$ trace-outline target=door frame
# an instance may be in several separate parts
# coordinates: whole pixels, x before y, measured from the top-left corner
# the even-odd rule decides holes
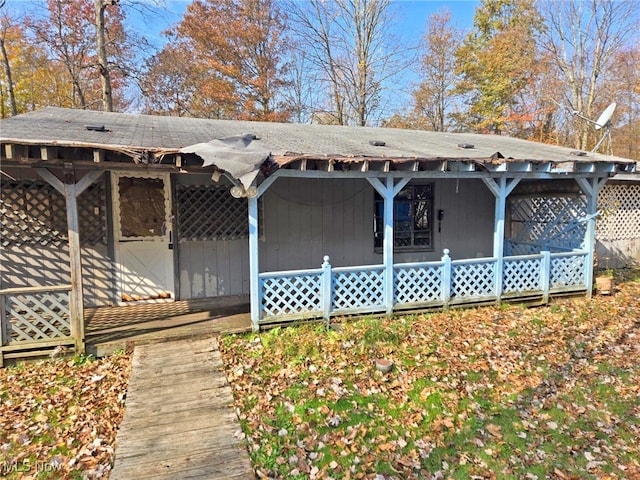
[[[110,171],[111,195],[111,214],[112,218],[111,233],[113,241],[113,255],[115,270],[114,284],[117,303],[121,305],[125,304],[170,302],[176,300],[176,248],[177,244],[175,236],[173,212],[173,190],[171,173],[165,172]],[[158,179],[163,180],[164,204],[165,217],[164,222],[166,229],[160,236],[148,237],[123,237],[121,233],[121,210],[119,190],[119,180],[124,177],[135,178]],[[169,271],[166,277],[167,283],[166,288],[171,298],[159,298],[124,301],[122,297],[123,293],[122,268],[123,253],[122,245],[131,242],[145,242],[149,244],[162,244],[172,253],[166,256],[165,266]]]

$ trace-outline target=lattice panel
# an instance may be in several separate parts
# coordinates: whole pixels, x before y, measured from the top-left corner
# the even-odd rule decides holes
[[[538,246],[535,252],[526,253],[538,253],[547,246],[559,247],[571,250],[580,246],[584,240],[586,229],[586,223],[578,220],[586,216],[586,201],[583,196],[573,195],[565,196],[515,197],[509,199],[509,204],[511,219],[512,239],[516,242],[532,243]]]
[[[505,254],[510,256],[529,255],[539,253],[540,246],[532,245],[530,244],[520,243],[510,239],[505,241]]]
[[[106,191],[104,181],[100,180],[90,186],[78,196],[78,219],[80,227],[80,241],[83,246],[100,245],[107,245],[106,206]]]
[[[394,303],[397,305],[423,303],[441,300],[442,284],[442,278],[441,267],[437,266],[416,266],[414,267],[400,267],[395,269],[394,284]]]
[[[248,201],[242,198],[238,199],[231,196],[228,188],[223,188],[212,186],[179,185],[177,192],[178,218],[179,237],[181,241],[222,240],[228,240],[248,237]]]
[[[373,269],[371,270],[366,270],[339,272],[334,272],[332,283],[333,299],[332,306],[334,310],[341,310],[380,306],[384,305],[384,269]]]
[[[551,257],[550,288],[552,289],[566,287],[581,286],[585,286],[585,267],[586,255],[573,255],[575,256]]]
[[[7,327],[7,335],[10,344],[14,343],[70,337],[69,306],[69,292],[52,292],[33,294],[22,294],[7,296],[6,307],[6,314],[9,321]]]
[[[597,221],[597,237],[602,240],[615,240],[636,239],[640,239],[640,184],[607,184],[601,190],[598,197],[598,203],[599,215]]]
[[[452,264],[452,288],[451,293],[452,297],[464,298],[466,297],[471,298],[490,297],[495,295],[495,272],[496,266],[495,262],[481,262],[483,263],[457,264]]]
[[[66,206],[64,197],[51,186],[45,182],[28,180],[2,182],[0,201],[0,235],[2,239],[2,246],[40,245],[46,246],[50,245],[59,246],[66,243],[67,233]]]
[[[318,312],[322,311],[320,294],[321,288],[321,274],[305,275],[284,277],[267,278],[261,280],[261,297],[263,317],[268,317],[282,315],[288,315],[301,313]]]
[[[503,292],[505,293],[541,290],[541,286],[540,277],[542,269],[542,258],[528,258],[526,259],[505,259],[503,266]]]

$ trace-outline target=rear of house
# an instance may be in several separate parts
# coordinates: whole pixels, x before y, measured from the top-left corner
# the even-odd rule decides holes
[[[597,195],[610,176],[632,171],[633,162],[599,155],[575,156],[570,150],[503,137],[380,129],[202,120],[108,113],[50,108],[2,121],[2,209],[1,296],[4,300],[2,348],[7,351],[20,343],[70,341],[82,349],[83,307],[240,295],[250,296],[253,325],[280,319],[368,312],[391,312],[409,308],[498,301],[508,298],[547,297],[553,293],[590,292]]]

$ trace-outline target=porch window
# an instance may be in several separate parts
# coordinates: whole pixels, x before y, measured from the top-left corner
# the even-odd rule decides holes
[[[394,199],[394,251],[433,251],[433,184],[419,184],[417,185],[408,185],[399,192]],[[377,252],[382,251],[384,235],[384,200],[376,191],[375,199],[374,246]]]

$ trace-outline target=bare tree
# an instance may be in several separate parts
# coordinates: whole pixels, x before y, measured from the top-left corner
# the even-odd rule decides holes
[[[414,114],[425,119],[429,129],[435,131],[445,131],[447,115],[454,100],[457,77],[456,70],[455,52],[459,47],[462,34],[451,25],[451,15],[449,11],[439,11],[428,17],[427,30],[424,36],[424,47],[421,72],[421,82],[418,88],[414,93]]]
[[[390,34],[391,29],[390,0],[336,0],[329,2],[322,0],[310,0],[306,2],[291,2],[288,9],[295,33],[315,71],[309,71],[307,80],[320,78],[326,86],[331,107],[317,116],[330,123],[367,125],[381,103],[381,96],[387,81],[402,69],[402,47],[394,42]]]
[[[600,89],[605,70],[610,67],[616,54],[637,31],[639,2],[632,0],[568,0],[561,2],[547,0],[540,5],[546,22],[545,38],[544,45],[554,62],[564,87],[560,97],[556,100],[559,104],[566,105],[592,119],[597,112],[593,111],[599,99],[606,95],[604,91]],[[574,135],[574,147],[585,150],[589,148],[591,124],[575,116]]]

